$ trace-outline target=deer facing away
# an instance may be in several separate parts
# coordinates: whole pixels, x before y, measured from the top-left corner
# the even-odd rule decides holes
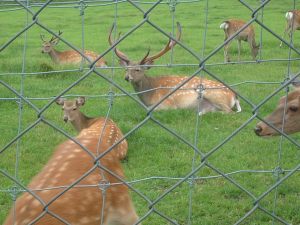
[[[46,208],[36,198],[27,192],[22,194],[16,201],[15,216],[12,209],[4,224],[5,225],[13,225],[14,217],[17,219],[14,224],[23,225],[32,224],[43,225],[63,224],[82,225],[86,224],[93,225],[103,224],[106,225],[116,224],[125,225],[130,225],[134,224],[138,221],[138,217],[136,213],[128,191],[128,187],[124,184],[110,185],[111,184],[121,182],[118,178],[103,170],[95,163],[95,159],[71,140],[67,140],[58,146],[50,159],[38,175],[33,178],[28,187],[46,204],[50,203]],[[89,127],[83,127],[76,139],[79,142],[84,146],[96,157],[99,149],[99,154],[110,147],[116,141],[118,130],[117,126],[113,121],[103,118],[99,118],[88,123]],[[101,165],[119,176],[123,178],[124,176],[120,161],[115,149],[113,149],[98,161]],[[69,186],[80,179],[82,178],[76,185],[67,191],[52,202],[50,201],[56,197]],[[107,184],[104,196],[100,184]],[[99,138],[102,134],[101,142],[99,144]]]
[[[285,37],[288,32],[289,37],[291,37],[292,33],[294,33],[295,30],[299,30],[300,28],[300,10],[291,10],[287,12],[285,16],[287,21],[285,30],[282,38],[286,38]],[[281,40],[280,47],[282,47],[282,42]]]
[[[203,93],[203,99],[200,103],[200,110],[199,114],[203,114],[208,112],[217,111],[232,112],[232,108],[236,105],[237,107],[237,111],[241,111],[240,105],[235,93],[226,87],[221,83],[203,78],[195,77],[188,82],[178,90],[171,95],[158,106],[155,110],[170,109],[197,108],[199,103],[199,98],[198,88],[201,84],[205,89]],[[116,48],[114,49],[116,54],[120,60],[120,64],[126,67],[126,74],[125,79],[131,83],[135,91],[138,92],[138,96],[143,103],[147,106],[152,106],[158,102],[173,89],[189,77],[183,76],[168,75],[157,77],[149,77],[144,73],[154,61],[165,54],[176,45],[176,41],[170,39],[165,47],[155,55],[149,56],[150,50],[147,53],[143,59],[139,62],[132,61],[122,52]],[[179,23],[177,23],[177,41],[179,41],[181,36],[181,27]],[[108,40],[111,46],[114,44],[111,36],[114,26],[113,26],[110,32]]]
[[[42,47],[42,53],[48,53],[53,61],[58,64],[80,64],[82,60],[82,57],[77,51],[73,50],[69,50],[61,52],[55,49],[54,47],[58,44],[59,40],[59,38],[54,36],[48,41],[44,40],[43,35],[41,35],[41,38],[43,42]],[[96,60],[98,56],[97,54],[91,51],[85,50],[84,52],[85,56],[89,58],[92,61]],[[102,58],[100,58],[96,63],[95,65],[99,67],[106,67],[106,61]],[[61,30],[60,32],[59,30],[59,37],[62,33]]]
[[[291,134],[300,131],[300,89],[298,88],[288,94],[287,99],[286,96],[281,98],[277,107],[271,114],[263,119],[272,124],[275,127],[280,130],[283,128],[283,132],[287,134]],[[266,137],[269,136],[279,135],[279,133],[271,127],[261,121],[256,126],[254,130],[257,135]],[[283,125],[283,118],[284,120],[284,128]]]
[[[235,38],[238,42],[238,61],[240,61],[241,40],[242,41],[248,42],[251,50],[252,58],[254,60],[255,60],[259,50],[259,45],[256,44],[254,26],[250,25],[238,34]],[[231,19],[231,20],[224,21],[220,26],[220,28],[224,30],[225,36],[225,41],[231,37],[240,29],[247,23],[243,21],[235,19]],[[224,54],[225,62],[230,62],[230,58],[228,52],[230,46],[230,42],[224,46]]]

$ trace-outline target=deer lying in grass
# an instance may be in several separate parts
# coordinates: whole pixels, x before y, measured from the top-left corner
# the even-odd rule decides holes
[[[200,110],[199,114],[203,114],[208,112],[217,111],[232,112],[231,108],[236,105],[239,113],[241,110],[236,94],[226,87],[221,83],[203,78],[195,77],[161,103],[155,110],[170,109],[197,108],[199,103],[199,94],[197,91],[200,85],[204,86],[203,99],[200,103]],[[135,91],[138,92],[138,96],[143,103],[147,106],[151,106],[155,104],[159,101],[173,89],[188,78],[187,76],[177,76],[173,75],[154,77],[148,77],[145,72],[154,61],[165,54],[176,45],[176,41],[170,39],[165,47],[159,52],[153,56],[149,56],[150,49],[144,58],[139,62],[134,62],[128,59],[126,55],[116,48],[114,49],[116,54],[120,60],[120,64],[126,67],[126,74],[125,79],[131,83]],[[179,42],[181,35],[181,27],[179,23],[176,24],[178,29],[176,38]],[[110,32],[108,40],[111,46],[114,44],[111,36],[114,26],[113,26]]]
[[[280,130],[283,128],[283,132],[287,134],[291,134],[300,131],[300,87],[292,92],[288,93],[287,100],[285,96],[281,98],[277,107],[271,114],[263,119],[272,124],[275,127]],[[279,133],[271,127],[261,121],[256,126],[254,130],[257,135],[267,137],[265,136],[270,136],[279,135]],[[284,118],[284,128],[283,125],[283,116]]]
[[[285,13],[287,14],[285,15],[287,22],[285,30],[282,38],[284,39],[286,35],[287,32],[290,38],[292,34],[293,34],[295,30],[299,30],[300,28],[300,10],[291,10]],[[281,40],[280,47],[282,47],[282,42]]]
[[[29,187],[44,203],[49,205],[45,207],[32,195],[27,192],[21,195],[16,201],[15,216],[12,209],[4,225],[25,225],[29,224],[44,225],[64,224],[81,225],[87,224],[92,225],[100,225],[98,224],[110,225],[115,224],[130,225],[134,224],[139,220],[128,192],[128,188],[125,184],[111,185],[110,184],[121,182],[116,177],[98,167],[93,157],[72,141],[68,140],[59,145],[50,159],[38,175],[30,182]],[[81,131],[75,139],[89,150],[95,157],[103,152],[115,143],[118,138],[119,129],[113,121],[102,118],[97,118],[93,120],[89,120],[87,127],[81,125]],[[125,177],[115,148],[113,149],[98,161],[101,165],[120,177]],[[58,197],[67,187],[80,179],[82,179],[73,187]],[[104,195],[98,184],[107,185]],[[103,213],[103,223],[101,223],[102,211]],[[64,107],[68,105],[65,100]],[[76,112],[81,115],[76,107]],[[58,198],[51,202],[54,197]],[[72,117],[68,115],[68,120]],[[100,135],[102,138],[99,142]]]
[[[58,44],[59,40],[59,38],[54,36],[48,41],[44,40],[43,35],[41,35],[41,38],[43,42],[42,49],[42,53],[48,53],[53,61],[54,63],[61,64],[80,64],[83,58],[77,51],[73,50],[69,50],[61,52],[55,49],[54,47]],[[98,56],[97,54],[91,51],[85,50],[87,51],[84,51],[85,56],[91,60],[92,61],[96,60]],[[100,58],[95,65],[99,67],[106,67],[106,61],[102,58]],[[62,33],[60,30],[58,35],[59,37]]]
[[[66,100],[63,98],[58,98],[56,101],[57,104],[62,106],[62,109],[64,113],[63,120],[66,122],[71,122],[75,129],[79,132],[89,127],[98,120],[105,120],[105,118],[94,118],[88,117],[80,111],[80,107],[84,105],[86,101],[84,97],[78,97],[77,99],[73,100]],[[120,144],[115,147],[116,148],[116,152],[119,159],[122,160],[127,156],[127,153],[128,145],[126,140],[123,140]],[[117,125],[112,125],[116,123],[110,120],[111,132],[111,138],[116,142],[123,137],[123,133],[122,132]]]
[[[256,44],[255,40],[255,36],[254,27],[250,24],[248,27],[238,34],[235,38],[238,42],[238,61],[240,61],[240,59],[241,41],[243,41],[248,42],[251,50],[252,58],[254,60],[256,60],[256,57],[258,53],[259,47],[260,46]],[[220,26],[220,28],[224,30],[225,36],[225,41],[231,37],[247,23],[241,20],[231,19],[233,20],[228,20],[223,22]],[[228,52],[231,41],[224,46],[224,54],[225,62],[230,62],[230,58]]]

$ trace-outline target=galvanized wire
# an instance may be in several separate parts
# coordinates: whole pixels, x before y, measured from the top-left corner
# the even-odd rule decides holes
[[[208,0],[206,2],[205,26],[202,52],[199,54],[181,42],[174,39],[174,25],[176,4],[198,2],[193,0],[189,1],[172,0],[166,1],[160,0],[156,1],[105,1],[97,0],[93,1],[55,2],[50,0],[45,3],[32,3],[28,1],[13,1],[17,4],[11,4],[10,1],[4,0],[10,4],[5,5],[12,8],[7,8],[0,11],[25,10],[27,14],[26,26],[1,47],[0,51],[5,49],[24,33],[25,36],[22,71],[21,73],[2,73],[0,76],[12,75],[21,76],[21,90],[17,91],[0,79],[0,83],[17,97],[11,98],[0,98],[0,100],[17,101],[19,105],[19,117],[18,134],[0,150],[0,154],[7,150],[13,143],[20,142],[23,135],[33,129],[41,122],[56,130],[81,147],[97,163],[87,172],[71,184],[67,186],[47,204],[40,199],[34,192],[38,190],[27,189],[18,178],[19,153],[16,157],[15,177],[0,168],[0,173],[19,186],[12,189],[0,191],[16,194],[25,191],[35,197],[44,207],[44,212],[29,224],[34,224],[46,214],[51,215],[65,224],[70,224],[59,216],[53,213],[48,207],[65,193],[72,188],[83,188],[91,186],[81,186],[77,184],[99,167],[105,182],[108,182],[103,175],[103,170],[118,179],[120,183],[110,184],[103,184],[110,186],[124,184],[148,204],[149,210],[141,217],[137,223],[141,222],[154,213],[169,223],[177,224],[179,223],[154,207],[183,183],[190,183],[188,224],[192,224],[192,201],[194,181],[198,179],[210,179],[223,178],[227,180],[253,200],[253,207],[234,223],[241,224],[258,209],[273,219],[273,223],[278,222],[289,224],[286,220],[276,215],[277,191],[274,196],[274,202],[272,211],[265,208],[260,204],[262,200],[294,174],[300,170],[300,164],[289,170],[280,168],[282,145],[283,137],[299,148],[299,143],[294,139],[261,118],[257,111],[270,99],[284,89],[288,92],[288,87],[300,74],[291,77],[290,67],[293,60],[297,62],[300,58],[292,58],[291,53],[295,52],[299,55],[300,51],[293,46],[292,34],[290,44],[284,40],[263,23],[263,10],[271,1],[261,1],[260,5],[255,9],[246,2],[239,0],[250,12],[252,17],[236,34],[217,47],[206,56],[204,55],[207,28]],[[201,116],[196,118],[194,139],[192,143],[154,117],[153,111],[166,99],[178,90],[194,77],[206,74],[224,84],[224,86],[234,91],[235,86],[252,83],[257,84],[277,84],[281,82],[268,82],[246,81],[230,85],[226,83],[210,70],[213,66],[229,64],[230,63],[217,63],[207,64],[208,60],[221,50],[227,44],[255,21],[261,28],[261,44],[263,43],[262,34],[263,29],[285,43],[290,48],[288,59],[262,59],[262,48],[260,52],[259,60],[255,61],[231,62],[231,64],[288,61],[288,70],[284,82],[277,89],[257,105],[249,99],[239,93],[236,94],[252,108],[253,115],[249,118],[239,127],[209,151],[205,153],[201,151],[197,145],[201,126]],[[143,25],[146,23],[168,38],[173,40],[200,63],[198,64],[173,64],[173,53],[170,59],[171,64],[159,65],[153,65],[153,67],[180,66],[197,67],[190,77],[174,88],[158,102],[151,107],[147,107],[134,96],[141,93],[130,93],[123,88],[114,81],[114,71],[122,67],[114,66],[115,56],[113,55],[113,63],[112,67],[96,70],[95,66],[96,62]],[[74,138],[55,124],[45,119],[43,115],[59,96],[70,96],[65,94],[79,83],[89,77],[93,73],[102,78],[110,84],[108,94],[93,96],[87,96],[93,98],[109,98],[108,110],[105,117],[107,121],[110,115],[115,97],[121,97],[126,96],[131,98],[145,110],[146,116],[117,142],[99,154],[97,147],[97,155],[93,154]],[[125,180],[100,164],[100,159],[113,150],[116,146],[136,132],[139,128],[143,127],[148,121],[152,121],[191,149],[193,153],[192,170],[182,177],[147,177],[134,180]],[[69,86],[54,97],[47,97],[33,98],[24,93],[24,75],[35,75],[46,74],[50,75],[54,71],[25,73],[25,65],[27,38],[27,32],[33,25],[37,25],[59,39],[82,56],[82,62],[79,70],[63,70],[54,72],[63,72],[86,71],[83,75]],[[278,160],[277,169],[264,171],[252,170],[245,171],[241,170],[225,173],[209,162],[209,158],[217,152],[221,151],[222,146],[226,144],[255,119],[263,121],[282,135],[278,149]],[[117,24],[118,4],[128,2],[143,15],[143,19],[128,31],[109,48],[100,55],[97,60],[91,61],[84,53],[84,22],[84,8],[92,6],[103,6],[115,4],[115,15],[114,22]],[[81,12],[82,24],[82,51],[62,38],[38,20],[39,15],[47,7],[79,8]],[[271,173],[277,175],[276,182],[258,197],[234,179],[232,175],[242,173]],[[153,179],[173,180],[178,181],[154,200],[150,200],[146,194],[135,188],[133,184]],[[172,14],[172,36],[149,19],[150,14],[160,4],[171,4]],[[34,109],[38,118],[33,123],[22,130],[23,104],[26,103]],[[201,177],[196,176],[197,172],[206,167],[209,168],[218,174],[213,176]],[[51,100],[40,110],[31,102],[35,100]],[[139,4],[153,4],[146,12],[141,8]],[[112,70],[112,77],[105,76],[105,70]],[[288,172],[281,178],[278,174],[278,168],[283,172]],[[41,190],[52,190],[63,187],[49,187]],[[103,204],[105,204],[105,188],[103,188]],[[28,20],[28,15],[32,15],[33,19],[30,24]],[[88,67],[84,68],[83,61],[87,61]],[[122,93],[120,94],[113,91],[114,87]],[[201,157],[201,162],[197,164],[197,157]],[[260,21],[258,17],[258,12],[262,12]],[[103,137],[99,136],[98,147]],[[35,7],[39,7],[38,12],[34,12]],[[103,211],[99,213],[103,216]]]

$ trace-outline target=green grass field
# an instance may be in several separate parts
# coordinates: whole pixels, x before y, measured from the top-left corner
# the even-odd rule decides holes
[[[132,185],[153,201],[172,187],[178,180],[191,172],[192,168],[200,165],[201,160],[197,155],[193,165],[194,150],[150,119],[146,124],[129,136],[128,140],[129,146],[128,159],[122,163],[128,182],[148,178],[144,181],[137,182]],[[288,171],[294,168],[300,163],[300,153],[298,148],[289,141],[279,137],[269,138],[258,138],[252,130],[259,120],[255,119],[209,157],[206,161],[223,173],[241,172],[228,176],[258,198],[278,180],[274,173],[250,173],[246,170],[271,171],[278,167]],[[72,72],[50,72],[55,71],[79,69],[73,65],[59,66],[52,63],[50,57],[41,53],[41,34],[50,39],[51,35],[36,24],[27,31],[27,36],[21,35],[0,53],[0,80],[6,83],[27,98],[37,107],[41,109],[54,97],[58,95],[84,75],[87,70]],[[220,175],[206,165],[194,175],[198,177],[193,184],[185,182],[172,191],[155,206],[156,210],[177,221],[181,225],[188,224],[189,212],[191,212],[191,224],[200,225],[223,225],[234,224],[254,207],[254,199],[223,177],[208,179],[204,177]],[[12,205],[12,198],[8,190],[14,186],[13,182],[3,175],[3,171],[13,176],[17,175],[19,181],[26,186],[46,163],[57,145],[67,138],[44,123],[40,123],[2,153],[0,155],[0,225],[4,221],[8,212]],[[195,110],[177,110],[159,111],[152,113],[154,118],[189,142],[196,145],[201,152],[208,153],[221,143],[252,116],[252,107],[240,98],[243,112],[236,114],[210,113],[199,118]],[[289,71],[296,74],[299,69],[299,61],[286,62],[282,61],[240,64],[211,65],[224,62],[223,48],[207,61],[207,70],[214,74],[226,84],[241,84],[233,87],[235,91],[254,104],[258,104],[281,85]],[[109,48],[107,40],[108,32],[115,18],[116,10],[118,30],[124,34],[143,20],[143,14],[129,3],[120,3],[117,8],[113,5],[86,8],[84,16],[84,48],[101,53]],[[259,202],[260,206],[291,224],[300,225],[300,173],[296,172],[277,188],[269,193]],[[3,98],[16,98],[15,94],[0,83],[0,152],[18,133],[18,128],[21,132],[37,120],[37,113],[24,102],[21,115],[18,103],[14,100],[7,100]],[[224,20],[232,18],[251,19],[251,12],[238,1],[228,0],[224,1],[208,1],[207,34],[205,42],[204,58],[224,42],[224,32],[218,27]],[[177,4],[174,21],[179,21],[182,26],[182,43],[200,56],[203,50],[203,34],[205,27],[205,1]],[[82,42],[82,18],[78,8],[47,8],[38,17],[39,22],[54,32],[63,31],[62,37],[80,50]],[[87,103],[82,109],[88,116],[105,116],[109,106],[109,100],[101,96],[113,91],[117,95],[123,93],[93,72],[92,74],[65,93],[65,95],[99,96],[101,97],[88,97]],[[169,39],[146,23],[117,46],[133,60],[140,60],[150,47],[153,52],[159,51]],[[131,98],[123,96],[116,96],[109,116],[118,124],[124,133],[128,133],[147,117],[147,112]],[[26,19],[30,24],[33,17],[24,10],[0,12],[0,47],[6,43],[26,26]],[[285,26],[285,12],[293,7],[293,0],[272,1],[264,7],[263,23],[281,37]],[[286,59],[290,56],[288,47],[279,48],[280,41],[254,23],[257,41],[262,40],[261,60],[278,59]],[[149,15],[149,20],[160,27],[168,33],[172,31],[172,14],[167,4],[159,4]],[[63,123],[61,108],[54,103],[41,115],[75,137],[76,132],[71,125]],[[146,72],[150,77],[167,74],[192,75],[198,68],[198,66],[155,67]],[[130,93],[134,92],[132,86],[124,80],[125,69],[97,69]],[[252,225],[283,224],[258,209],[241,224]],[[173,64],[199,64],[198,60],[177,44],[173,53]],[[147,202],[131,191],[134,204],[140,217],[144,216],[149,210]],[[259,116],[265,116],[274,109],[279,98],[286,93],[282,91],[259,109]],[[151,225],[168,224],[168,222],[154,212],[142,222]],[[251,56],[248,44],[243,42],[241,60],[249,61]],[[165,65],[170,63],[170,52],[156,61],[154,65]],[[233,41],[230,51],[233,61],[237,60],[237,43]],[[110,67],[118,62],[110,51],[105,57]],[[295,47],[299,49],[300,32],[295,32],[294,37]],[[57,47],[60,51],[70,49],[61,41]],[[256,7],[260,1],[248,0],[251,6]],[[264,82],[276,82],[273,84],[255,84],[247,81]],[[139,4],[146,11],[152,4]],[[299,134],[293,134],[292,138],[299,141]],[[294,58],[300,57],[293,51],[290,55]],[[204,77],[211,78],[207,73],[201,73]],[[37,12],[38,6],[31,9]],[[26,75],[21,76],[22,68]],[[47,74],[35,73],[49,71]],[[0,5],[2,10],[7,6]],[[16,168],[16,157],[19,161]]]

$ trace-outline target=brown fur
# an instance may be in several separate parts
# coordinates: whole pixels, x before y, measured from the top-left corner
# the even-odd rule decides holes
[[[300,131],[300,89],[297,89],[287,95],[287,100],[285,96],[281,98],[278,105],[274,111],[263,119],[270,123],[278,129],[281,130],[287,134],[291,134]],[[256,125],[255,132],[258,136],[270,136],[279,135],[279,133],[271,127],[265,123],[261,121]],[[283,125],[283,120],[284,118],[284,128]],[[285,111],[285,117],[283,117]]]
[[[107,188],[105,196],[105,206],[101,205],[104,197],[101,190],[97,185],[105,179],[110,183],[116,183],[120,182],[118,179],[106,172],[102,173],[98,167],[97,167],[74,187],[69,190],[56,200],[49,205],[48,210],[66,220],[69,224],[76,225],[84,225],[82,224],[96,225],[100,224],[102,206],[104,209],[104,225],[114,224],[131,225],[137,222],[138,218],[129,195],[127,186],[123,185],[114,185]],[[58,146],[53,155],[39,174],[33,178],[28,187],[31,189],[40,189],[70,185],[90,170],[94,165],[94,159],[75,143],[70,140],[68,140]],[[108,120],[104,130],[105,118],[99,118],[87,128],[81,130],[76,139],[96,156],[99,137],[102,131],[103,138],[99,146],[99,154],[109,148],[115,141],[115,136],[111,136],[111,131],[116,131],[116,124]],[[16,200],[16,221],[15,225],[26,225],[34,220],[43,213],[43,206],[32,196],[28,193],[24,193]],[[100,164],[121,177],[125,177],[115,149],[100,159]],[[64,187],[58,189],[38,191],[34,191],[46,204],[65,189]],[[34,224],[42,225],[64,224],[47,213]],[[13,210],[12,210],[3,225],[13,225]],[[77,187],[80,185],[96,185],[93,187]]]
[[[255,35],[254,26],[250,25],[237,35],[236,38],[238,42],[238,61],[240,61],[240,57],[241,41],[245,41],[249,43],[250,49],[251,49],[252,59],[255,60],[258,53],[259,45],[256,44],[255,39]],[[231,19],[231,20],[224,21],[223,23],[227,23],[228,27],[227,29],[224,28],[225,37],[225,41],[231,37],[240,29],[247,23],[243,21],[235,19]],[[225,62],[229,62],[230,58],[228,52],[230,44],[230,42],[224,46],[224,54]]]

